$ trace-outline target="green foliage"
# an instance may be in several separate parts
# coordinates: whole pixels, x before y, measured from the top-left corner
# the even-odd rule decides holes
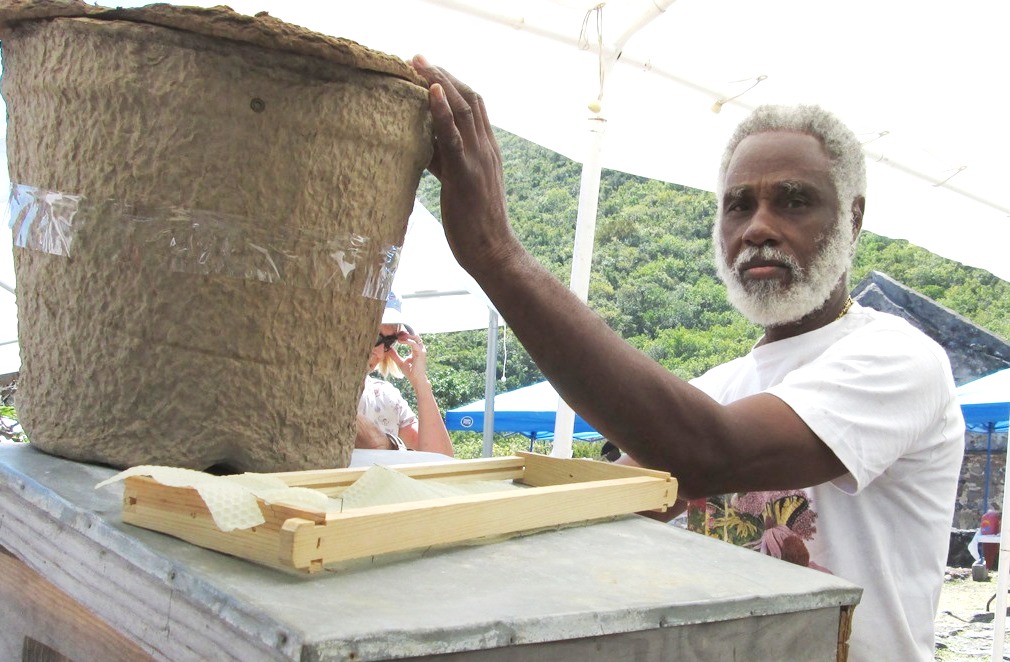
[[[746,353],[762,332],[733,309],[713,267],[711,233],[717,203],[711,193],[612,171],[603,171],[588,304],[621,336],[677,375],[689,379],[714,366]],[[581,165],[504,131],[496,131],[501,148],[512,228],[531,254],[563,282],[569,281],[576,220]],[[986,272],[956,263],[909,244],[864,232],[850,277],[852,286],[875,269],[931,298],[998,336],[1010,339],[1010,284]],[[427,337],[432,377],[440,404],[445,410],[483,397],[487,331],[475,331]],[[507,361],[499,357],[496,388],[499,393],[544,379],[521,346],[506,332],[499,337],[499,355],[504,344]],[[439,218],[439,182],[426,172],[417,196]],[[458,455],[479,457],[482,439],[473,433],[453,433]],[[506,454],[516,447],[528,448],[528,440],[522,436],[497,439],[494,452]]]
[[[492,451],[492,456],[497,457],[513,455],[521,451],[530,451],[542,454],[549,454],[551,449],[551,442],[539,441],[534,441],[531,448],[530,439],[520,434],[510,434],[496,433],[493,438]],[[475,432],[459,432],[451,431],[450,435],[456,457],[460,459],[470,459],[482,457],[483,448],[483,435]],[[603,440],[588,441],[572,440],[573,457],[580,458],[600,459]]]
[[[1010,284],[984,270],[971,267],[944,258],[902,240],[894,240],[864,232],[857,252],[852,275],[852,282],[857,283],[871,270],[882,272],[899,282],[927,296],[1001,338],[1010,339]]]
[[[27,436],[21,429],[18,420],[16,411],[13,406],[0,404],[0,437],[19,442],[28,442]]]
[[[746,354],[760,337],[762,330],[739,316],[726,326],[715,326],[707,330],[676,327],[663,329],[653,338],[642,334],[628,339],[630,343],[678,376],[684,379],[693,378],[718,365]]]

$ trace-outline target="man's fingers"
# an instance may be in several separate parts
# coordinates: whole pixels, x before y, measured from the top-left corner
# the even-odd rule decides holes
[[[416,71],[428,81],[435,102],[440,103],[443,99],[451,111],[455,124],[464,140],[477,139],[481,132],[490,132],[490,127],[481,97],[471,88],[444,69],[431,65],[422,55],[416,55],[412,62]],[[436,96],[441,92],[441,97]]]
[[[447,150],[453,150],[460,154],[463,150],[461,137],[455,123],[452,111],[448,105],[442,86],[436,83],[432,85],[430,92],[431,99],[430,104],[433,126],[436,142],[431,161],[428,167],[433,174],[441,178],[443,166],[446,160],[442,153]]]
[[[432,66],[421,56],[415,56],[413,63],[415,70],[429,85],[431,118],[435,139],[434,152],[428,168],[442,183],[441,198],[444,226],[449,244],[457,258],[464,252],[463,245],[467,243],[481,250],[498,235],[500,228],[493,228],[493,224],[505,222],[504,230],[508,232],[501,172],[501,155],[481,97],[472,89],[441,68]],[[453,237],[469,222],[479,232],[466,235],[466,242]],[[422,349],[417,355],[417,360],[423,362],[425,355]],[[414,367],[424,370],[423,363]]]
[[[462,94],[459,86],[469,89],[441,68],[431,65],[422,55],[418,55],[413,58],[412,63],[416,71],[428,82],[432,97],[433,112],[436,106],[446,105],[455,118],[455,123],[461,132],[472,132],[474,128],[473,114],[469,107],[469,103]]]
[[[436,67],[430,67],[430,69],[436,69],[441,75],[444,80],[437,81],[446,89],[446,95],[453,112],[462,112],[478,131],[482,130],[486,133],[490,133],[491,129],[482,97],[470,87],[447,71]]]
[[[478,129],[482,129],[486,135],[491,135],[492,129],[482,97],[470,87],[448,72],[443,69],[438,69],[450,83],[453,89],[457,91],[459,97],[465,105],[465,109],[472,115],[472,119],[474,124]]]

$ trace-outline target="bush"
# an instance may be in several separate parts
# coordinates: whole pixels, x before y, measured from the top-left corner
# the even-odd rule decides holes
[[[541,454],[549,454],[551,450],[551,443],[547,441],[534,441],[531,448],[530,439],[522,434],[499,433],[494,435],[492,452],[492,456],[497,457],[513,455],[520,451],[530,451]],[[459,459],[481,458],[483,449],[483,434],[475,432],[450,432],[455,455]],[[588,441],[573,440],[573,457],[599,459],[604,440]]]
[[[22,431],[18,421],[16,412],[13,406],[5,405],[0,405],[0,438],[11,440],[17,442],[28,442],[26,434]]]

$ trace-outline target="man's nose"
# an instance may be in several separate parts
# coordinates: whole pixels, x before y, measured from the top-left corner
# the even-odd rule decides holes
[[[748,221],[742,237],[745,243],[756,246],[779,243],[780,238],[779,219],[772,209],[766,204],[759,204]]]

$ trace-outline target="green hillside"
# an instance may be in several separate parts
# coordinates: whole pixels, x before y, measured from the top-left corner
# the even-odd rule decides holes
[[[681,377],[690,378],[719,363],[745,353],[760,335],[760,330],[737,313],[728,302],[713,265],[710,229],[716,208],[714,194],[613,171],[603,171],[589,303],[620,335]],[[497,132],[502,149],[510,217],[516,233],[530,252],[564,283],[569,281],[577,211],[580,164],[506,132]],[[1010,338],[1010,284],[984,271],[953,262],[907,243],[863,232],[850,285],[855,285],[871,270],[879,271],[926,295],[1003,338]],[[486,331],[472,331],[428,337],[432,378],[440,404],[445,410],[484,396]],[[510,333],[503,340],[507,354],[499,392],[523,386],[543,378]],[[438,181],[425,172],[418,197],[438,218]]]

